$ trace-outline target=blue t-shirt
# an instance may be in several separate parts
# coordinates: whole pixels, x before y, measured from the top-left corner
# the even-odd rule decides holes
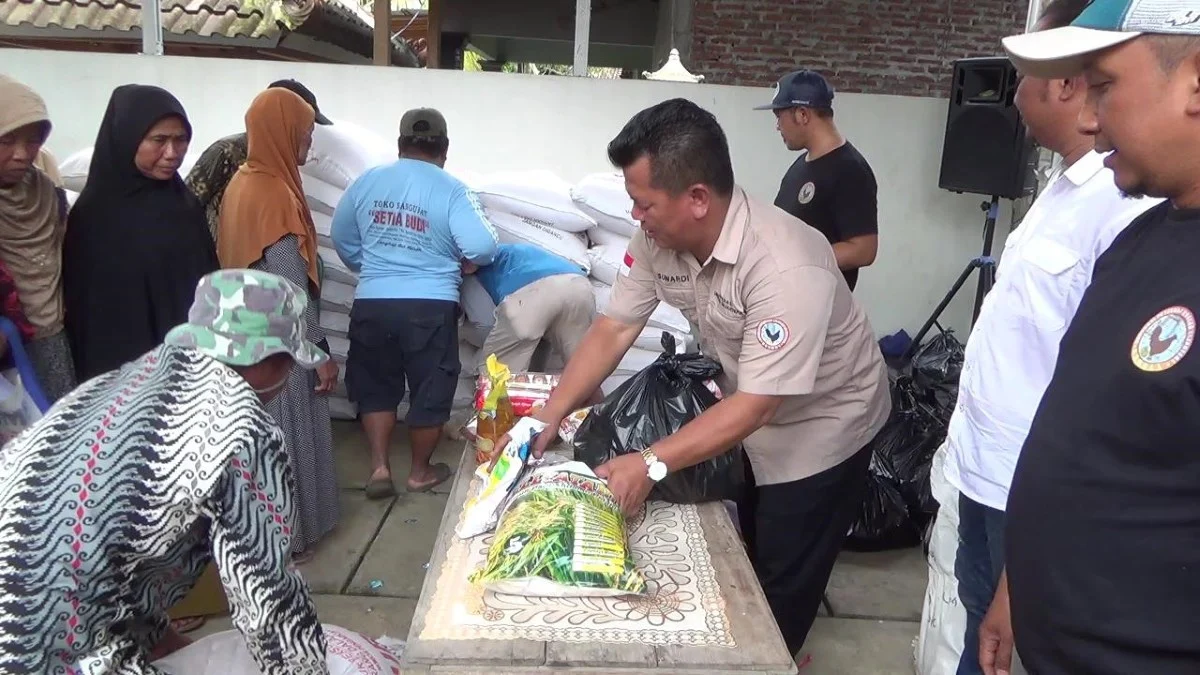
[[[490,263],[496,254],[498,241],[496,233],[474,193],[458,180],[435,165],[421,160],[401,159],[395,162],[368,170],[347,189],[336,208],[331,227],[331,237],[339,256],[349,269],[360,273],[356,299],[425,299],[458,301],[461,282],[460,260],[466,259],[481,265]]]
[[[577,265],[535,246],[526,244],[501,244],[492,264],[479,268],[475,275],[497,306],[511,294],[532,283],[551,276],[566,274],[573,274],[584,276],[585,272]]]

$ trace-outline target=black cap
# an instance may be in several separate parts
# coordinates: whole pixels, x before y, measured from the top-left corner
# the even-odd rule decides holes
[[[448,137],[448,130],[445,118],[439,111],[431,108],[420,108],[407,111],[402,117],[399,126],[399,135],[408,138],[438,139],[439,138]]]
[[[753,108],[757,110],[776,110],[800,107],[823,109],[831,109],[834,96],[834,89],[821,74],[810,70],[798,70],[790,73],[782,77],[775,86],[775,93],[771,103]]]
[[[332,121],[322,114],[317,104],[316,97],[309,89],[299,82],[293,79],[286,79],[276,81],[271,83],[268,88],[284,88],[289,90],[298,95],[308,103],[314,110],[316,114],[315,119],[315,123],[323,125],[331,125]]]

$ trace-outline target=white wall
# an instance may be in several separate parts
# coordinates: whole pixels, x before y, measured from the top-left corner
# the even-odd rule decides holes
[[[780,178],[794,157],[781,144],[770,113],[750,110],[770,97],[769,89],[640,81],[606,80],[358,66],[0,49],[0,70],[36,88],[47,101],[54,125],[48,148],[60,159],[92,143],[112,88],[123,83],[157,84],[175,92],[187,109],[196,134],[191,152],[198,153],[216,138],[242,130],[245,107],[264,85],[283,77],[296,77],[316,92],[322,110],[331,117],[355,122],[391,139],[401,114],[410,107],[433,106],[446,114],[452,139],[448,168],[487,171],[509,168],[547,168],[574,182],[589,172],[608,170],[605,145],[637,110],[672,97],[688,97],[717,115],[728,135],[738,181],[759,198],[773,200]],[[944,100],[842,93],[837,100],[837,123],[871,163],[879,182],[881,249],[876,264],[862,272],[857,292],[880,336],[904,328],[913,335],[969,260],[980,252],[983,213],[977,208],[983,197],[951,194],[936,187],[947,105]],[[973,281],[946,313],[944,325],[956,328],[965,341],[974,294]],[[1001,251],[1009,219],[1007,207],[1002,213],[995,251]]]

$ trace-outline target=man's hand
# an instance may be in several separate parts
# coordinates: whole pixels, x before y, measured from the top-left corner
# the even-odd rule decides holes
[[[980,626],[979,633],[979,663],[985,675],[1010,675],[1014,643],[1006,575],[1003,575],[992,603]]]
[[[478,271],[479,267],[478,265],[470,261],[466,260],[462,260],[460,264],[461,273],[464,275],[469,275],[473,274]]]
[[[337,363],[331,358],[317,368],[318,383],[314,390],[316,393],[327,394],[332,393],[336,388],[339,369]]]
[[[629,453],[614,458],[595,469],[596,475],[606,481],[609,489],[614,495],[623,512],[628,516],[635,514],[644,504],[654,484],[647,474],[648,470],[646,462],[640,453]]]
[[[553,442],[557,435],[562,419],[546,419],[537,414],[533,418],[546,424],[545,429],[534,437],[530,443],[530,453],[533,458],[541,458],[546,450]],[[512,438],[506,433],[493,446],[488,464],[489,473],[494,467],[499,457]]]

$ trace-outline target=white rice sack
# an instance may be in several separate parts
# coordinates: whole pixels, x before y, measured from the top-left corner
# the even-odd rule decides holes
[[[332,217],[339,202],[344,192],[344,188],[340,188],[311,175],[302,174],[302,186],[308,205],[314,214],[319,213]]]
[[[63,188],[78,193],[82,191],[86,183],[93,151],[92,146],[73,153],[59,164],[58,169],[62,179]]]
[[[313,133],[313,138],[308,160],[301,170],[304,175],[316,178],[343,191],[367,169],[396,160],[395,141],[389,141],[364,128],[349,122],[333,120],[333,125],[315,125]]]
[[[454,166],[449,166],[444,169],[449,174],[460,181],[469,188],[474,191],[479,183],[485,178],[485,174],[480,173],[469,169],[465,169]]]
[[[572,198],[582,211],[594,219],[599,227],[630,238],[638,228],[638,223],[632,217],[633,201],[626,191],[623,175],[618,172],[606,172],[588,175],[570,189]]]
[[[338,396],[328,396],[329,408],[331,418],[337,420],[355,420],[357,417],[357,406],[346,397]]]
[[[598,226],[588,230],[587,234],[592,246],[616,245],[626,249],[631,241],[631,237],[616,233],[610,230]]]
[[[624,260],[627,250],[627,246],[615,245],[603,245],[590,248],[587,253],[590,263],[590,276],[610,286],[615,284]]]
[[[79,193],[68,189],[64,189],[65,195],[69,206],[73,206],[79,196]]]
[[[660,302],[648,321],[647,326],[653,328],[687,334],[691,333],[691,325],[679,310],[664,303]],[[602,312],[608,301],[611,294],[612,287],[593,280],[592,284],[598,312]]]
[[[322,311],[338,312],[349,314],[353,304],[356,289],[352,285],[330,280],[323,283],[321,288],[320,305]]]
[[[531,244],[558,256],[575,264],[585,271],[590,270],[590,262],[587,254],[586,235],[564,231],[555,227],[544,221],[497,211],[489,210],[488,215],[497,232],[500,243],[520,243]]]
[[[358,282],[358,275],[345,266],[335,249],[328,247],[318,246],[318,253],[324,264],[324,274],[326,280],[333,281],[356,286]]]
[[[523,217],[549,224],[556,229],[569,232],[583,232],[597,224],[594,220],[578,208],[572,199],[570,184],[547,170],[503,172],[479,177],[474,188],[483,204],[491,210]]]
[[[319,324],[329,335],[334,335],[344,338],[348,336],[350,318],[348,313],[336,311],[321,310]]]
[[[464,275],[460,289],[460,304],[467,320],[474,324],[486,327],[488,331],[495,324],[495,314],[496,306],[491,297],[478,279],[473,275]]]
[[[313,219],[315,228],[317,233],[318,245],[323,246],[332,250],[334,247],[331,237],[332,216],[312,209],[310,212]]]
[[[171,675],[256,675],[260,672],[240,633],[234,629],[207,636],[153,663],[156,668]],[[330,624],[321,624],[327,645],[326,662],[329,675],[391,675],[400,671],[400,654],[361,634]]]
[[[326,337],[329,344],[331,356],[336,360],[343,362],[348,357],[349,345],[349,339],[331,335]]]

